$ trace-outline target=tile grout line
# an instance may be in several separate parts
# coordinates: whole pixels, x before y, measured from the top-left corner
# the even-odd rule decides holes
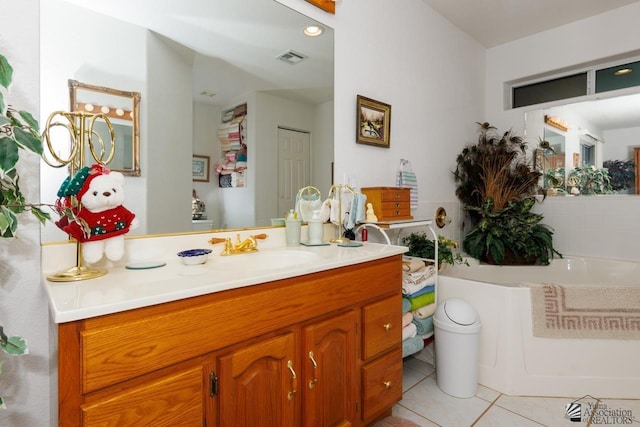
[[[494,400],[489,402],[490,403],[484,410],[474,421],[470,426],[470,427],[474,427],[479,420],[492,408],[497,401],[503,394],[501,392]]]
[[[399,406],[400,406],[408,411],[425,420],[439,427],[443,427],[441,425],[434,421],[428,418],[403,405],[399,403],[395,404]]]

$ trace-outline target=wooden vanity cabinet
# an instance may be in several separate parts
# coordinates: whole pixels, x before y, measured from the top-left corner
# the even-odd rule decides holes
[[[391,406],[401,398],[401,254],[378,260],[287,279],[265,283],[59,325],[59,426],[187,425],[220,426],[363,426],[391,412]]]

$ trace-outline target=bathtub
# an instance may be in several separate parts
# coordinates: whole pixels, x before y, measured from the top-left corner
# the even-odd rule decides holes
[[[580,257],[566,257],[553,260],[550,266],[490,266],[470,260],[470,268],[464,265],[448,266],[440,273],[437,298],[440,302],[452,297],[462,298],[472,304],[478,311],[482,324],[480,339],[478,379],[480,384],[509,395],[570,397],[577,398],[588,395],[600,398],[640,398],[640,340],[538,338],[533,336],[530,291],[519,283],[551,283],[564,285],[579,284],[614,284],[628,286],[640,286],[640,263],[636,262]]]

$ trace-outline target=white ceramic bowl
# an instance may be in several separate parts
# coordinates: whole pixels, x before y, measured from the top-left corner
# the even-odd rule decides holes
[[[181,260],[184,265],[194,265],[203,264],[207,261],[208,255],[213,251],[210,249],[190,249],[176,253]]]

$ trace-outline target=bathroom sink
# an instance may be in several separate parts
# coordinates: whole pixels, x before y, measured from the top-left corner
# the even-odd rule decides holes
[[[221,267],[238,268],[249,271],[267,271],[300,266],[311,263],[319,259],[317,254],[309,252],[294,250],[272,250],[245,254],[225,256],[220,256],[215,263]]]

